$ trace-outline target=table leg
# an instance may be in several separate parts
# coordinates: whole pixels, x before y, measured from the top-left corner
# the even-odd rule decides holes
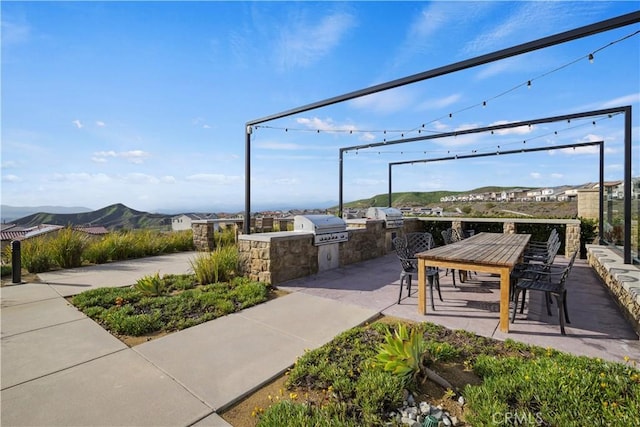
[[[419,258],[418,261],[418,308],[419,314],[426,315],[426,273],[426,268],[425,261]]]
[[[509,322],[510,282],[510,269],[506,268],[502,268],[500,272],[500,318],[499,327],[500,331],[505,332],[505,333],[509,332]]]

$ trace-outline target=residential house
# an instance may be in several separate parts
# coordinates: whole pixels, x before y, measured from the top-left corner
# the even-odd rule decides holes
[[[195,220],[200,220],[217,219],[217,214],[201,213],[187,213],[175,216],[171,218],[172,231],[189,230],[192,228],[192,222]],[[214,222],[214,230],[218,232],[218,224]]]

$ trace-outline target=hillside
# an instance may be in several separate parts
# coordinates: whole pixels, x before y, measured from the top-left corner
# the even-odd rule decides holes
[[[101,225],[111,230],[146,228],[170,228],[171,224],[171,215],[153,214],[134,210],[122,204],[116,204],[94,211],[88,212],[64,214],[38,213],[27,216],[14,221],[15,224],[22,226],[35,226],[40,224],[69,225]]]
[[[474,193],[495,192],[499,192],[512,189],[514,187],[484,187],[466,191],[444,191],[422,192],[404,192],[392,193],[392,206],[397,207],[401,206],[410,207],[418,207],[427,206],[440,203],[440,198],[451,195],[456,195]],[[345,208],[351,208],[358,209],[367,208],[373,206],[388,206],[388,193],[375,195],[371,198],[358,200],[344,204]]]

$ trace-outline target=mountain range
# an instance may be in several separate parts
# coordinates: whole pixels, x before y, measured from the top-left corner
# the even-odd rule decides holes
[[[65,225],[103,226],[110,230],[144,228],[167,228],[171,226],[171,217],[174,215],[155,214],[134,210],[122,204],[114,204],[95,211],[86,211],[71,213],[58,213],[42,212],[36,213],[20,218],[11,221],[11,223],[21,226],[28,227],[42,224]],[[5,207],[3,204],[2,209],[3,223],[5,220]],[[59,211],[61,208],[55,209]]]

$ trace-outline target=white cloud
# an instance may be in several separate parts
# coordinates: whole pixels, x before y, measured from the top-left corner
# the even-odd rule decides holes
[[[1,168],[4,169],[10,169],[18,167],[18,166],[17,162],[13,161],[4,161],[3,163],[2,161]]]
[[[186,180],[190,181],[211,183],[223,185],[234,184],[241,182],[243,182],[243,178],[240,176],[229,175],[219,174],[210,174],[203,173],[191,175],[186,177]]]
[[[176,178],[173,176],[163,176],[161,179],[162,182],[165,183],[169,184],[173,184],[177,182]]]
[[[150,185],[157,184],[161,181],[159,179],[152,175],[141,173],[131,173],[124,176],[123,178],[126,183],[135,184],[141,184]]]
[[[510,128],[498,130],[494,131],[494,134],[501,135],[522,135],[530,133],[534,130],[535,126],[530,126],[524,125],[526,126],[521,126]],[[496,121],[488,125],[493,126],[503,125],[511,123],[510,121],[503,120],[501,121]]]
[[[276,51],[278,55],[277,61],[280,68],[285,70],[297,67],[305,67],[315,63],[338,46],[341,40],[347,32],[355,23],[354,18],[348,13],[334,13],[318,19],[314,17],[313,21],[305,18],[299,19],[295,22],[290,22],[283,26],[284,30],[280,34]]]
[[[564,175],[560,173],[552,173],[551,176],[552,178],[559,179],[564,177]]]
[[[531,178],[535,179],[539,179],[543,176],[539,173],[537,172],[533,172],[529,174]]]
[[[296,178],[280,178],[274,180],[273,183],[279,185],[295,185],[300,183],[298,179]]]
[[[324,120],[316,117],[311,118],[297,118],[296,122],[303,125],[308,128],[314,130],[318,130],[326,132],[334,132],[357,131],[357,127],[353,125],[349,124],[345,124],[341,125],[335,124],[332,119],[329,118]]]
[[[418,110],[440,109],[445,108],[456,103],[462,98],[462,94],[453,94],[448,96],[440,98],[426,100],[420,103]]]
[[[71,123],[79,129],[83,128],[84,126],[81,122],[81,121],[77,119],[71,122]]]
[[[12,22],[5,18],[1,22],[2,41],[2,45],[5,46],[27,42],[30,38],[31,33],[31,29],[29,25],[24,23]]]
[[[603,103],[600,107],[604,109],[607,108],[612,108],[624,106],[629,105],[640,102],[640,93],[634,93],[636,94],[631,94],[612,99]]]
[[[356,108],[383,114],[387,114],[403,110],[412,105],[416,97],[415,90],[407,87],[401,87],[357,98],[348,103]]]
[[[7,174],[9,175],[3,175],[2,177],[2,181],[5,182],[14,183],[22,181],[22,179],[21,178],[17,176],[12,174]]]
[[[302,150],[306,148],[303,145],[294,143],[284,143],[272,141],[262,141],[255,144],[254,147],[257,148],[271,150]]]
[[[76,183],[80,182],[87,183],[104,183],[112,181],[112,178],[105,174],[101,173],[96,174],[92,174],[84,172],[78,173],[54,173],[48,180],[59,182],[67,182]]]
[[[105,122],[99,120],[95,122],[96,126],[99,127],[104,127],[106,126]]]
[[[386,183],[386,182],[387,181],[378,179],[362,178],[358,178],[353,181],[354,185],[361,186],[379,186]]]
[[[139,164],[143,163],[145,158],[149,157],[150,153],[140,150],[135,150],[120,152],[111,151],[101,151],[93,153],[92,161],[98,163],[104,163],[108,161],[108,158],[122,158],[126,159],[129,163]]]

